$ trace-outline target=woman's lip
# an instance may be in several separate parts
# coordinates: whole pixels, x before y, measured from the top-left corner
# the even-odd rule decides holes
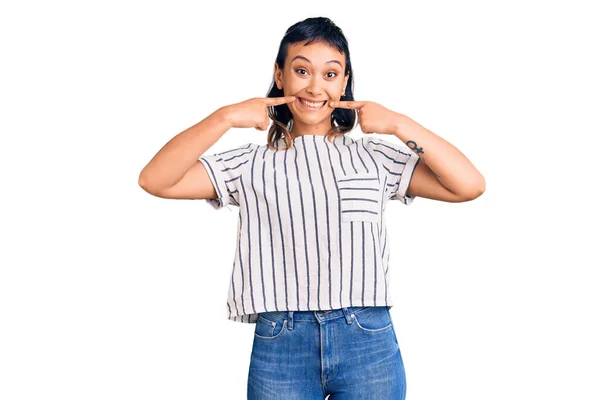
[[[311,108],[303,105],[301,101],[301,99],[307,101],[312,102],[314,101],[307,100],[303,98],[299,97],[297,97],[297,102],[301,108],[311,111],[318,111],[324,108],[325,106],[325,104],[319,108]],[[323,101],[326,103],[326,100]]]

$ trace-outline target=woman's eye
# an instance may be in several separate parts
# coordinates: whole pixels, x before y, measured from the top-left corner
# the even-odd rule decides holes
[[[302,72],[308,72],[305,69],[301,68],[294,70],[301,75],[306,75],[306,74]],[[337,75],[337,73],[335,72],[329,72],[327,73],[329,78],[335,78]],[[328,75],[330,74],[333,74],[333,76]]]

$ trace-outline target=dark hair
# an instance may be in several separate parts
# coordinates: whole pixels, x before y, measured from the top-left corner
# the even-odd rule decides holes
[[[328,17],[312,17],[296,23],[288,28],[280,44],[278,53],[275,61],[281,70],[283,69],[288,52],[288,45],[306,41],[303,46],[307,46],[315,42],[322,42],[336,49],[345,55],[345,67],[344,76],[349,75],[348,80],[342,100],[349,101],[354,100],[353,93],[353,75],[348,44],[342,30],[333,23]],[[275,141],[280,138],[284,139],[288,149],[291,145],[291,135],[289,131],[293,125],[292,114],[287,104],[275,106],[270,106],[268,113],[273,122],[268,132],[267,142],[269,147],[274,148]],[[330,140],[349,131],[354,127],[356,120],[356,109],[335,108],[331,120],[332,128],[326,139]],[[275,82],[275,76],[266,97],[284,97],[283,89],[278,89]]]

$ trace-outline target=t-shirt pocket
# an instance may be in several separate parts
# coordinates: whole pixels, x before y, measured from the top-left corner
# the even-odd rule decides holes
[[[355,173],[339,176],[337,182],[341,202],[341,215],[342,221],[380,222],[381,198],[379,179],[376,171],[368,173]]]

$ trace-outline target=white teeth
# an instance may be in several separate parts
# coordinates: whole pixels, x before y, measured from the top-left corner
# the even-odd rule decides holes
[[[315,108],[321,108],[325,103],[325,101],[319,103],[309,102],[303,99],[300,99],[301,103],[306,106],[308,107]]]

